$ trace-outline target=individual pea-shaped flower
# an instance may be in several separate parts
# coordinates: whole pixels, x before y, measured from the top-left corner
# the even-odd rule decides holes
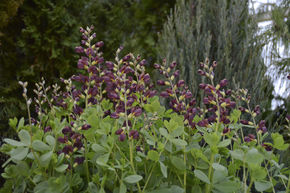
[[[62,133],[65,135],[66,135],[72,132],[72,128],[68,126],[66,126],[62,129]]]
[[[165,81],[161,80],[157,80],[157,84],[161,86],[164,86],[165,85]]]
[[[208,121],[209,120],[205,119],[200,121],[197,123],[198,126],[203,127],[207,127],[208,125]]]
[[[123,142],[126,138],[126,135],[123,133],[122,132],[119,136],[119,141]]]
[[[62,137],[59,137],[58,140],[59,143],[66,143],[68,141],[68,137],[66,136]]]
[[[168,92],[164,91],[163,90],[160,94],[161,97],[168,98],[169,96]]]
[[[271,145],[267,143],[263,143],[262,146],[263,147],[264,147],[266,151],[272,151],[272,149],[273,149]]]
[[[135,130],[131,130],[129,133],[129,137],[133,138],[134,139],[138,139],[139,137],[139,132]]]
[[[131,113],[136,117],[140,116],[142,113],[142,109],[139,107],[134,107],[131,109]]]
[[[81,129],[83,130],[87,130],[91,128],[91,125],[87,124],[84,124]]]
[[[51,126],[48,126],[44,128],[44,132],[46,133],[50,131],[52,131],[52,130]]]
[[[199,75],[204,76],[207,74],[202,70],[200,69],[199,68],[198,73]]]
[[[220,85],[221,87],[225,87],[228,83],[228,80],[224,79],[220,81]]]
[[[245,120],[240,120],[240,124],[241,123],[245,125],[249,125],[249,121]]]
[[[118,119],[119,117],[118,113],[114,112],[112,113],[111,113],[110,117],[114,119]]]
[[[64,147],[62,151],[63,153],[68,154],[73,152],[73,147],[71,145],[68,145],[64,146]]]
[[[256,137],[252,134],[248,134],[250,135],[244,137],[244,141],[246,142],[250,142],[254,140],[255,140]]]
[[[75,162],[74,166],[75,166],[79,165],[83,163],[85,159],[84,157],[76,157],[74,161]]]

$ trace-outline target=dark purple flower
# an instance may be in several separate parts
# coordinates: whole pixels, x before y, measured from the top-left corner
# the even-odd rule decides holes
[[[85,159],[84,157],[76,157],[74,161],[76,163],[79,165],[83,163]]]
[[[263,143],[262,146],[263,147],[264,147],[266,151],[272,151],[272,146],[271,146],[268,144]]]
[[[239,109],[241,112],[245,112],[246,109],[243,107],[239,107]]]
[[[204,74],[206,74],[203,70],[199,69],[198,72],[199,75],[204,76],[206,75]]]
[[[229,133],[230,132],[230,128],[226,127],[223,129],[223,133],[224,135]]]
[[[288,80],[290,80],[290,74],[287,76]]]
[[[80,28],[80,32],[83,33],[86,31],[81,27]]]
[[[254,108],[254,112],[258,115],[259,115],[261,111],[260,110],[260,106],[258,105]]]
[[[177,87],[183,87],[185,85],[185,81],[183,80],[179,80],[177,84]]]
[[[124,57],[123,56],[123,61],[127,61],[130,60],[131,56],[129,54],[127,55]]]
[[[201,89],[205,89],[207,85],[207,84],[202,83],[200,84],[199,85],[200,90]]]
[[[194,97],[189,103],[190,106],[192,106],[196,104],[196,99]]]
[[[91,66],[88,68],[88,72],[91,73],[96,74],[97,73],[97,69],[96,66]]]
[[[142,66],[144,66],[146,64],[146,60],[144,58],[139,64]]]
[[[255,139],[256,138],[255,135],[251,134],[247,135],[252,139]]]
[[[79,46],[75,48],[75,52],[78,53],[83,53],[84,51],[83,47]]]
[[[136,151],[142,152],[141,146],[136,146]]]
[[[165,98],[169,97],[169,96],[168,92],[164,91],[163,90],[160,94],[160,96]]]
[[[176,77],[180,76],[179,75],[179,72],[181,71],[177,70],[172,74]]]
[[[74,105],[73,110],[74,113],[78,115],[82,114],[83,113],[83,109],[79,106],[78,105]]]
[[[228,83],[228,80],[224,79],[220,81],[220,85],[221,87],[225,87]]]
[[[119,116],[116,112],[112,112],[114,113],[111,113],[110,117],[116,119],[120,118],[119,117]]]
[[[162,67],[160,65],[155,63],[154,66],[154,68],[159,69]]]
[[[217,65],[217,62],[215,60],[212,65],[214,69]]]
[[[73,147],[78,149],[78,150],[82,148],[83,146],[83,144],[79,138],[77,138],[73,145]]]
[[[251,142],[253,140],[247,136],[245,136],[244,139],[245,142]]]
[[[208,120],[206,119],[203,120],[198,122],[197,125],[201,127],[207,127],[208,124]]]
[[[141,115],[142,113],[142,109],[139,107],[133,107],[131,111],[134,116],[137,117]]]
[[[82,126],[82,130],[87,130],[92,127],[90,126],[92,125],[86,124],[85,124]]]
[[[102,41],[100,41],[96,43],[96,47],[102,47],[104,44],[104,42]]]
[[[62,152],[66,154],[68,154],[72,152],[73,152],[73,147],[71,145],[67,145],[63,148]]]
[[[249,125],[249,122],[246,120],[240,120],[240,124],[241,123],[245,125]]]
[[[170,68],[172,69],[176,67],[177,63],[175,61],[170,64]]]
[[[121,141],[121,142],[125,140],[126,139],[126,135],[123,133],[119,135],[119,141]]]
[[[62,129],[62,133],[65,135],[66,135],[72,132],[72,128],[68,126],[66,126]]]
[[[144,75],[143,78],[143,79],[146,84],[149,83],[150,79],[150,75],[148,73]]]
[[[231,95],[232,92],[229,88],[226,92],[226,95]]]
[[[114,133],[117,135],[119,135],[123,133],[123,129],[121,128],[120,128]]]
[[[157,84],[163,86],[165,85],[165,81],[161,80],[157,80]]]
[[[139,132],[135,130],[131,130],[129,133],[129,137],[132,137],[134,139],[138,139],[139,137]]]
[[[110,61],[108,61],[105,63],[108,69],[111,70],[114,68],[114,63]]]
[[[189,91],[188,90],[185,94],[185,98],[188,99],[192,97],[192,93]]]
[[[50,131],[52,131],[52,130],[51,126],[48,126],[44,128],[44,132],[46,133]]]

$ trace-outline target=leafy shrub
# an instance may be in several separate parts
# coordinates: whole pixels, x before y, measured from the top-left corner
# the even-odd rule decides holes
[[[245,89],[234,91],[225,88],[228,82],[225,78],[215,85],[213,72],[217,65],[216,61],[211,65],[206,61],[197,73],[209,79],[210,84],[201,83],[199,87],[206,92],[202,107],[196,106],[194,98],[183,80],[172,81],[178,79],[179,71],[175,69],[177,64],[174,62],[168,65],[164,59],[162,65],[154,64],[164,78],[157,81],[159,85],[166,87],[159,95],[170,99],[171,108],[167,109],[160,104],[154,85],[150,83],[150,76],[145,71],[146,61],[131,54],[120,57],[121,47],[116,52],[115,62],[105,61],[99,49],[105,44],[101,42],[93,43],[95,35],[92,27],[81,28],[82,38],[82,45],[75,50],[82,55],[78,62],[80,73],[67,80],[62,79],[64,86],[62,90],[59,85],[47,86],[44,80],[36,85],[34,102],[36,106],[38,118],[31,117],[30,108],[33,100],[27,96],[27,82],[20,82],[28,111],[28,125],[24,119],[11,119],[9,123],[18,133],[19,140],[6,139],[0,150],[11,157],[4,165],[5,171],[2,175],[7,181],[1,192],[39,192],[43,193],[66,192],[118,192],[122,193],[129,192],[175,192],[249,192],[253,189],[260,191],[275,191],[275,186],[283,184],[284,189],[289,189],[289,168],[283,168],[283,164],[279,164],[279,157],[275,154],[279,150],[286,150],[289,145],[284,143],[283,137],[277,133],[271,133],[272,142],[265,140],[268,135],[264,120],[258,121],[254,119],[260,112],[259,106],[250,109],[250,98]],[[240,120],[242,112],[251,115],[252,120]],[[246,127],[252,129],[252,134],[244,136],[242,130]]]

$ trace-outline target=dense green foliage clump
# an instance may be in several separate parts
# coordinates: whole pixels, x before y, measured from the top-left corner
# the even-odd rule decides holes
[[[61,79],[64,85],[62,89],[57,83],[49,87],[44,80],[36,84],[34,99],[30,98],[27,82],[19,82],[23,89],[22,94],[26,102],[28,121],[24,119],[10,119],[9,124],[18,134],[18,140],[6,138],[0,150],[10,157],[4,165],[5,169],[1,175],[6,179],[5,185],[0,191],[5,192],[25,193],[29,192],[40,193],[53,193],[57,192],[68,193],[124,193],[128,192],[149,193],[202,193],[269,192],[288,191],[290,187],[289,168],[279,162],[279,152],[290,147],[279,133],[267,133],[266,121],[256,118],[261,113],[259,105],[252,108],[248,91],[244,89],[231,90],[227,88],[229,82],[226,78],[215,82],[214,73],[220,66],[216,63],[200,63],[199,75],[208,79],[210,83],[200,83],[199,87],[204,94],[202,105],[196,104],[196,100],[183,79],[179,75],[177,62],[165,62],[153,65],[164,78],[157,81],[163,91],[158,94],[145,67],[147,61],[131,53],[123,56],[122,47],[118,48],[114,61],[106,60],[101,52],[104,42],[95,42],[96,35],[92,27],[80,28],[83,41],[75,50],[81,55],[78,61],[79,72],[68,79]],[[163,107],[159,101],[159,96],[170,100],[170,108]],[[37,115],[33,116],[30,111],[32,105],[36,106]],[[249,119],[242,118],[241,114],[248,114]],[[286,119],[289,128],[290,126],[290,116]],[[250,134],[244,134],[246,129]]]

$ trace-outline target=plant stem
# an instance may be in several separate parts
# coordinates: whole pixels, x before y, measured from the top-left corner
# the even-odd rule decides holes
[[[132,169],[134,174],[136,174],[136,171],[134,166],[133,157],[133,138],[130,142],[130,161]],[[142,193],[141,188],[139,184],[139,182],[137,182],[138,190],[140,193]]]
[[[251,188],[253,184],[253,180],[252,179],[247,190],[247,193],[250,193]]]
[[[210,164],[209,166],[208,177],[210,181],[210,183],[211,183],[212,179],[211,175],[212,177],[212,165],[214,161],[214,155],[215,154],[211,153]],[[206,189],[205,193],[210,193],[211,189],[211,185],[212,184],[206,184]]]
[[[88,160],[87,153],[88,155],[87,141],[85,138],[85,156],[86,170],[86,174],[87,180],[89,183],[90,176],[89,171]]]
[[[186,187],[187,173],[186,169],[185,168],[184,175],[184,180],[183,178],[184,182],[183,184],[184,186],[184,190],[186,193]],[[184,148],[184,164],[186,167],[186,154],[185,149],[186,151],[185,145]],[[183,133],[183,140],[185,140],[185,137]]]
[[[288,178],[288,182],[286,190],[286,193],[289,193],[290,191],[290,175]]]

